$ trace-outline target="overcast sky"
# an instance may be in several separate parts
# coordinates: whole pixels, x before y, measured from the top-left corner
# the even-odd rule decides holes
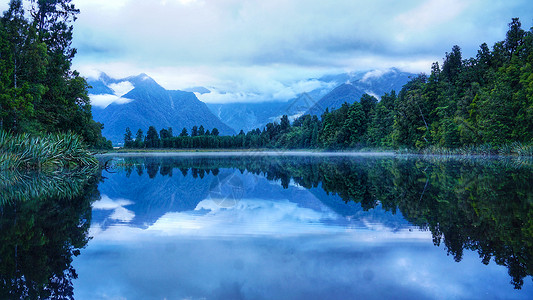
[[[114,77],[122,77],[142,73],[146,73],[168,89],[181,89],[194,86],[204,86],[245,98],[250,94],[273,94],[277,91],[288,88],[296,92],[304,86],[313,86],[305,80],[327,74],[395,67],[412,72],[428,72],[433,61],[442,62],[443,55],[456,44],[462,47],[464,57],[473,56],[481,43],[486,42],[491,46],[494,42],[504,39],[511,17],[520,17],[524,28],[529,29],[533,22],[533,6],[530,0],[506,0],[498,1],[476,0],[340,0],[329,1],[297,0],[73,0],[81,12],[75,26],[74,46],[79,50],[73,65],[85,76],[93,76],[103,71]]]

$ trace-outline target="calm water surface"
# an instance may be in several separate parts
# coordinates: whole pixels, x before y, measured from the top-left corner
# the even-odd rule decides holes
[[[1,226],[4,243],[2,253],[5,295],[23,295],[32,290],[43,295],[73,295],[77,299],[442,299],[533,299],[533,168],[530,161],[473,159],[446,159],[388,156],[308,156],[240,154],[236,155],[182,155],[104,156],[100,160],[111,166],[72,192],[74,196],[48,196],[56,200],[9,201],[3,204]]]

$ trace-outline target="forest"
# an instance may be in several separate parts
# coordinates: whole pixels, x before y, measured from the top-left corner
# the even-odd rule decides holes
[[[381,96],[381,100],[366,94],[352,104],[345,103],[342,107],[331,111],[325,109],[321,116],[303,115],[291,123],[286,115],[278,122],[269,123],[263,128],[240,133],[233,136],[221,136],[204,130],[203,126],[192,128],[190,135],[185,127],[177,137],[172,134],[172,128],[164,129],[159,132],[150,126],[145,137],[140,128],[134,138],[129,128],[125,132],[125,148],[212,148],[238,149],[261,148],[310,149],[407,149],[437,151],[441,149],[460,149],[464,152],[500,151],[533,155],[533,28],[528,31],[524,30],[518,18],[513,18],[504,40],[495,43],[491,49],[485,42],[481,45],[475,57],[463,59],[460,47],[456,45],[445,55],[442,65],[437,62],[433,63],[429,75],[421,74],[411,80],[398,92],[392,91]]]
[[[26,12],[22,0],[11,0],[8,9],[0,19],[0,129],[15,134],[26,133],[37,137],[45,133],[70,133],[81,136],[84,143],[92,148],[111,148],[111,143],[100,134],[104,124],[93,121],[87,82],[77,71],[72,70],[72,61],[77,51],[72,46],[73,24],[79,11],[69,0],[55,0],[47,1],[31,0]]]

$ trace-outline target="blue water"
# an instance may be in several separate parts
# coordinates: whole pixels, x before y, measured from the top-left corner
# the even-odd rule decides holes
[[[75,299],[525,299],[533,297],[532,276],[526,276],[520,290],[514,288],[506,266],[497,264],[493,259],[486,265],[482,263],[478,251],[465,249],[458,263],[443,242],[435,246],[431,231],[406,220],[401,209],[385,209],[378,196],[372,207],[331,192],[331,182],[326,179],[339,171],[318,171],[324,178],[307,187],[298,168],[313,169],[315,162],[310,158],[298,165],[298,158],[286,158],[274,172],[263,165],[254,166],[253,162],[239,163],[212,161],[208,156],[199,162],[182,162],[180,158],[170,156],[150,158],[117,156],[113,157],[115,166],[101,175],[105,178],[98,185],[100,199],[92,203],[92,218],[89,233],[91,239],[72,264],[79,277],[73,281]],[[373,171],[361,174],[379,182],[386,179],[379,176],[381,166],[392,165],[397,158],[374,157],[323,159],[315,163],[326,170],[340,164],[361,165],[368,159],[372,160]],[[424,179],[413,180],[418,189],[412,199],[424,201],[431,196],[433,183],[440,173],[431,173]],[[428,167],[415,165],[417,170],[427,172]],[[368,188],[373,193],[380,194],[373,188]]]

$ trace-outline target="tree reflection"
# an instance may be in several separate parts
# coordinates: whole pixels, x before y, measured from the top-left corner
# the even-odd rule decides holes
[[[71,264],[74,256],[80,255],[80,249],[85,247],[89,239],[88,234],[91,218],[91,202],[99,198],[97,186],[100,176],[92,175],[84,171],[55,174],[27,174],[3,173],[0,196],[3,201],[0,206],[0,299],[38,299],[42,298],[63,299],[73,299],[72,280],[78,276]]]
[[[483,263],[487,264],[492,260],[507,267],[513,286],[518,289],[523,285],[524,277],[533,275],[533,165],[529,162],[518,164],[512,160],[480,160],[426,159],[418,157],[399,157],[382,159],[366,158],[347,159],[335,157],[247,156],[226,157],[186,157],[164,158],[159,157],[129,158],[119,165],[126,168],[145,166],[150,174],[155,174],[161,165],[161,176],[171,176],[169,169],[178,168],[184,177],[191,171],[193,177],[199,180],[210,170],[216,176],[221,168],[229,168],[265,176],[268,180],[279,181],[284,188],[288,187],[291,181],[306,188],[320,187],[328,193],[339,195],[345,202],[358,202],[366,211],[380,205],[384,209],[393,213],[400,212],[412,224],[432,232],[434,245],[444,245],[448,253],[458,262],[462,260],[464,249],[477,251]]]

